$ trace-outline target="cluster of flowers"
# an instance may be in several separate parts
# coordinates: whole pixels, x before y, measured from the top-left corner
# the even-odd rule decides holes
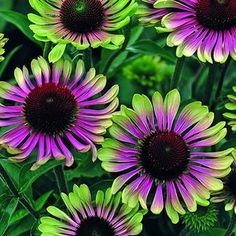
[[[133,0],[29,0],[30,4],[40,15],[29,14],[28,18],[34,23],[30,27],[39,41],[55,43],[48,58],[39,57],[31,62],[32,79],[27,68],[16,68],[14,73],[17,86],[1,80],[0,85],[0,96],[5,100],[11,101],[10,105],[0,104],[0,126],[8,129],[0,138],[0,143],[11,155],[10,160],[20,162],[28,158],[35,149],[38,155],[32,169],[37,169],[51,158],[64,159],[67,166],[71,166],[74,161],[72,149],[81,152],[91,151],[93,160],[99,159],[106,171],[119,174],[107,192],[98,191],[94,202],[87,185],[74,186],[73,192],[66,196],[63,192],[61,196],[71,216],[52,206],[47,209],[53,217],[42,217],[39,229],[43,235],[107,235],[114,236],[137,235],[142,231],[142,217],[149,210],[154,214],[160,214],[164,209],[173,223],[177,223],[180,215],[197,211],[197,205],[205,207],[212,202],[226,201],[225,210],[236,210],[236,169],[234,148],[214,152],[209,150],[225,138],[227,131],[223,121],[213,125],[214,115],[201,102],[195,101],[180,108],[181,98],[177,89],[172,90],[164,97],[158,92],[154,93],[151,100],[146,95],[134,94],[131,108],[121,105],[120,111],[115,112],[118,106],[118,85],[114,86],[103,93],[106,83],[106,76],[97,74],[94,68],[86,71],[84,63],[81,59],[75,64],[62,58],[67,47],[74,47],[80,51],[89,47],[96,48],[100,46],[109,49],[118,49],[125,39],[122,34],[112,34],[129,23],[137,8],[137,3]],[[167,39],[167,46],[177,46],[177,57],[190,56],[196,53],[201,62],[225,62],[229,56],[236,59],[236,25],[235,16],[236,10],[235,1],[205,0],[143,0],[143,6],[137,10],[141,22],[155,27],[159,31],[170,33]],[[236,111],[236,95],[229,95],[230,102],[226,106],[229,112],[223,115],[230,119],[229,125],[235,130]],[[7,40],[0,35],[0,55],[4,52],[2,48]],[[110,138],[104,139],[104,135],[109,127]],[[97,152],[96,144],[101,144],[102,148]]]

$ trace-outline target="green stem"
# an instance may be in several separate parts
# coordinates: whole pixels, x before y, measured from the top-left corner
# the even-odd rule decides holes
[[[55,166],[54,171],[56,180],[59,191],[64,193],[68,193],[68,188],[67,183],[65,179],[64,170],[63,165],[60,165],[56,167]]]
[[[171,89],[177,88],[178,86],[179,81],[180,79],[184,64],[185,60],[185,57],[180,57],[182,58],[178,58],[176,65],[174,74],[172,78],[171,85]]]
[[[46,59],[47,58],[51,48],[51,43],[50,42],[46,42],[44,46],[43,53],[43,57]]]
[[[84,50],[83,55],[83,60],[85,64],[86,69],[87,71],[92,67],[93,67],[92,53],[92,49],[91,48],[87,48],[89,49]]]
[[[19,198],[19,201],[22,206],[36,219],[40,218],[39,217],[39,215],[33,208],[29,203],[29,202],[26,198],[26,197],[19,193],[14,183],[8,174],[2,166],[0,163],[0,176],[10,191],[15,197]]]
[[[106,75],[110,68],[110,67],[115,59],[125,50],[128,45],[129,40],[131,31],[131,26],[130,28],[131,22],[130,25],[127,26],[127,29],[125,33],[125,41],[121,47],[109,57],[104,66],[102,72],[102,74]]]
[[[209,64],[208,80],[206,81],[207,83],[205,87],[205,91],[203,99],[203,103],[206,104],[211,105],[211,99],[213,91],[215,78],[216,71],[215,70],[215,64]]]
[[[229,224],[224,236],[231,236],[233,233],[234,228],[236,224],[236,217],[234,213],[233,213]]]
[[[229,57],[229,58],[226,62],[222,71],[220,79],[218,85],[216,94],[216,98],[217,100],[220,96],[222,91],[224,80],[226,76],[226,74],[229,68],[231,60],[231,57]]]

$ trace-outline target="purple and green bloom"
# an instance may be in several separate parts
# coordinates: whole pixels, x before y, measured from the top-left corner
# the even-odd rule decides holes
[[[236,86],[232,88],[234,89],[233,90],[234,94],[231,94],[227,96],[229,100],[229,101],[226,105],[225,103],[225,108],[229,111],[223,114],[223,115],[225,118],[231,120],[227,123],[232,127],[232,131],[236,132]]]
[[[212,63],[217,62],[224,63],[230,55],[234,59],[236,59],[236,0],[193,0],[189,1],[181,0],[159,0],[153,5],[158,9],[165,9],[170,12],[164,16],[162,20],[163,30],[171,33],[168,35],[167,42],[168,46],[177,46],[177,50],[176,53],[179,58],[183,56],[190,57],[196,52],[200,61]]]
[[[112,0],[55,0],[51,1],[41,0],[29,0],[31,5],[41,16],[31,13],[27,16],[34,24],[30,26],[35,35],[34,35],[37,40],[46,42],[50,41],[57,44],[51,52],[52,55],[58,53],[62,55],[65,49],[67,44],[71,44],[79,50],[83,50],[89,47],[96,48],[100,46],[113,50],[118,49],[125,39],[124,35],[120,34],[113,34],[112,32],[119,30],[130,22],[130,18],[135,12],[138,4],[133,0],[114,1]],[[48,55],[52,62],[54,60],[52,56]]]
[[[148,209],[147,202],[151,202],[151,211],[155,214],[160,214],[165,209],[167,214],[174,224],[179,221],[179,214],[183,215],[188,211],[193,212],[197,210],[197,204],[204,206],[208,205],[211,191],[223,190],[223,183],[219,178],[226,176],[231,170],[230,166],[233,161],[231,154],[233,148],[221,151],[211,152],[210,148],[221,141],[225,136],[227,132],[225,127],[225,122],[220,122],[211,127],[214,119],[214,114],[208,110],[208,106],[203,106],[200,102],[196,101],[189,104],[179,111],[180,101],[180,95],[176,89],[169,92],[166,96],[164,100],[159,92],[153,93],[152,102],[144,95],[135,94],[132,103],[133,109],[130,109],[125,106],[121,106],[121,112],[113,117],[113,124],[110,130],[111,138],[106,139],[98,153],[98,157],[102,162],[102,167],[109,172],[116,172],[121,174],[114,181],[112,187],[112,193],[116,193],[120,189],[125,186],[123,193],[123,202],[132,207],[139,201],[144,209]]]
[[[158,1],[156,0],[142,0],[143,4],[142,6],[141,3],[137,11],[137,14],[139,17],[140,22],[147,26],[151,26],[155,25],[161,21],[162,17],[166,15],[168,12],[168,10],[164,9],[160,9],[154,8],[154,4]]]
[[[5,59],[3,55],[5,52],[5,51],[4,47],[8,40],[7,38],[4,38],[4,34],[0,33],[0,62],[1,62]]]
[[[86,236],[126,236],[139,234],[142,230],[142,222],[144,211],[139,209],[138,204],[135,208],[131,208],[125,204],[121,204],[121,194],[120,192],[112,196],[111,189],[107,189],[106,192],[98,190],[94,203],[89,189],[87,185],[80,185],[80,187],[74,184],[73,191],[68,196],[62,192],[61,196],[70,214],[69,216],[64,212],[56,207],[52,206],[48,207],[47,210],[52,216],[46,216],[41,218],[39,228],[43,236],[51,235],[58,236],[66,235],[71,236],[71,235]]]
[[[225,177],[223,182],[224,184],[224,188],[223,190],[216,193],[214,195],[211,199],[211,201],[215,203],[224,202],[225,204],[225,211],[229,211],[234,210],[235,215],[236,213],[236,161],[234,161],[234,163],[232,165],[232,169],[229,175]]]
[[[38,154],[36,162],[31,169],[34,169],[43,164],[52,157],[56,159],[65,159],[66,165],[69,166],[73,165],[74,158],[68,147],[72,147],[79,152],[83,152],[92,151],[93,161],[97,156],[97,150],[95,144],[101,144],[104,140],[103,135],[108,127],[112,124],[111,118],[118,105],[118,86],[114,86],[104,94],[101,94],[106,84],[106,77],[102,75],[96,75],[96,71],[93,67],[86,73],[83,61],[79,60],[75,67],[75,71],[72,70],[72,64],[68,61],[59,60],[56,64],[50,65],[42,56],[37,59],[32,61],[31,66],[34,79],[30,79],[29,71],[25,66],[22,70],[18,68],[15,69],[15,79],[18,85],[12,85],[3,81],[0,82],[0,97],[9,101],[12,105],[8,105],[0,104],[0,126],[8,130],[0,136],[0,146],[7,148],[8,152],[13,155],[10,159],[14,161],[22,161],[26,159],[30,156],[34,149],[38,149]]]

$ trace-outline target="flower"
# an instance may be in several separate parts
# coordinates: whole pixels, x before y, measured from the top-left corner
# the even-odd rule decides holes
[[[130,18],[134,13],[137,7],[135,0],[116,1],[108,0],[56,0],[52,1],[40,0],[29,0],[31,5],[40,15],[40,16],[30,13],[28,16],[29,20],[35,24],[29,26],[33,32],[36,39],[44,42],[51,41],[57,44],[55,48],[52,50],[51,55],[59,51],[63,54],[67,44],[71,44],[81,51],[89,47],[96,48],[100,46],[110,49],[117,49],[124,41],[124,35],[116,34],[109,33],[122,28],[130,22]]]
[[[34,80],[30,80],[28,69],[24,66],[22,70],[16,67],[14,75],[18,86],[12,85],[3,81],[0,82],[0,97],[16,103],[13,106],[0,104],[0,126],[9,130],[0,136],[0,145],[7,148],[10,153],[15,155],[9,159],[16,161],[22,161],[29,157],[33,150],[38,147],[38,156],[36,162],[32,168],[34,169],[43,164],[51,157],[57,159],[61,159],[65,158],[67,166],[72,166],[74,158],[67,146],[70,143],[78,152],[86,152],[91,149],[95,160],[97,156],[97,151],[95,145],[103,142],[103,135],[111,124],[111,120],[112,112],[118,107],[118,100],[116,97],[118,93],[118,86],[113,86],[108,92],[103,95],[97,96],[104,88],[106,84],[106,78],[102,75],[96,75],[94,67],[85,73],[84,65],[83,61],[79,60],[76,66],[74,75],[72,77],[72,64],[68,61],[61,60],[51,66],[48,63],[43,57],[39,57],[37,60],[33,60],[31,64]],[[95,107],[101,105],[110,104],[100,109]]]
[[[235,0],[193,0],[189,1],[179,0],[159,0],[155,5],[156,8],[164,9],[168,9],[169,13],[162,18],[162,24],[165,30],[171,32],[166,40],[169,47],[177,46],[177,56],[180,57],[184,56],[189,57],[193,55],[197,50],[197,54],[200,61],[205,62],[213,63],[213,61],[223,63],[226,61],[229,56],[236,59],[236,27],[235,14],[236,16]]]
[[[160,58],[161,57],[144,55],[144,56],[139,57],[125,66],[122,70],[123,74],[123,77],[132,81],[134,81],[140,84],[141,86],[146,87],[153,89],[158,85],[164,80],[168,78],[172,75],[174,70],[174,66],[170,65],[169,65],[163,60]]]
[[[235,214],[236,214],[236,173],[236,161],[234,161],[232,165],[232,169],[229,175],[224,178],[224,188],[223,190],[216,193],[214,193],[214,195],[211,199],[211,201],[215,203],[224,202],[225,204],[225,211],[229,211],[234,210]],[[235,151],[234,154],[235,156]]]
[[[233,132],[234,131],[236,131],[236,112],[235,114],[236,108],[236,96],[235,94],[232,94],[228,95],[229,102],[225,105],[225,106],[228,111],[229,112],[224,113],[223,116],[228,119],[231,121],[227,123],[232,127]],[[233,92],[236,93],[236,86],[234,87],[233,88]]]
[[[39,226],[39,230],[44,234],[41,235],[51,235],[52,233],[56,236],[67,235],[91,236],[100,235],[106,236],[137,235],[142,231],[142,225],[143,211],[139,211],[139,206],[138,205],[133,209],[124,204],[121,203],[121,194],[120,192],[115,195],[111,195],[111,189],[107,189],[105,193],[99,190],[96,195],[96,199],[94,205],[92,202],[92,197],[88,186],[83,184],[79,186],[74,185],[72,194],[71,192],[68,196],[62,192],[61,196],[71,216],[69,216],[61,210],[53,206],[48,207],[47,210],[53,217],[44,216],[40,219],[41,223]]]
[[[212,229],[215,225],[218,219],[218,211],[215,206],[214,204],[211,204],[207,207],[201,207],[195,212],[187,212],[183,217],[183,221],[187,229],[188,229],[194,232],[194,233],[198,233],[208,231]]]
[[[4,57],[2,56],[5,52],[4,48],[3,48],[7,42],[9,40],[6,38],[4,38],[4,34],[0,33],[0,61],[1,63],[4,59]]]
[[[140,6],[138,9],[137,14],[139,18],[139,19],[143,24],[147,26],[151,26],[155,25],[161,21],[162,17],[166,15],[168,12],[168,10],[164,9],[160,9],[154,8],[154,4],[159,0],[142,0],[142,1],[144,4],[144,6]]]
[[[113,119],[114,123],[110,129],[111,138],[106,139],[98,153],[98,157],[102,162],[102,167],[109,172],[117,172],[120,174],[114,181],[112,187],[112,192],[115,193],[122,187],[127,184],[123,192],[123,201],[131,206],[135,204],[139,200],[143,208],[147,209],[147,201],[148,197],[152,198],[148,202],[152,202],[150,210],[155,214],[161,213],[164,207],[168,215],[174,224],[179,221],[179,214],[185,214],[185,205],[190,212],[197,211],[197,205],[206,206],[210,203],[208,200],[212,191],[217,191],[223,188],[222,182],[219,178],[227,175],[230,171],[230,166],[233,160],[230,154],[233,150],[232,148],[223,151],[211,152],[209,148],[220,142],[225,137],[226,133],[225,122],[220,122],[214,126],[210,127],[214,119],[214,114],[208,111],[208,108],[197,101],[186,105],[179,114],[180,99],[180,95],[176,88],[167,94],[164,100],[158,91],[152,96],[152,102],[144,95],[135,94],[132,102],[133,110],[122,105],[120,114],[114,115]],[[155,191],[153,195],[151,193],[153,189]]]

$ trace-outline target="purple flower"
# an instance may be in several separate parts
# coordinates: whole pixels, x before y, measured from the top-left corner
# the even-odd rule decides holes
[[[39,149],[36,162],[31,169],[34,169],[43,164],[51,157],[58,159],[65,159],[67,167],[73,164],[74,159],[69,147],[71,146],[80,152],[86,152],[91,149],[94,161],[97,156],[97,152],[95,144],[100,144],[104,141],[103,135],[111,124],[111,117],[118,105],[118,100],[116,97],[118,93],[118,86],[113,86],[108,92],[103,95],[98,96],[102,91],[106,84],[106,78],[102,75],[97,75],[94,68],[90,69],[88,73],[85,73],[84,64],[81,60],[77,63],[75,71],[72,77],[72,64],[68,61],[59,61],[51,66],[48,63],[43,57],[39,57],[37,60],[33,60],[31,64],[34,80],[30,79],[29,72],[25,66],[22,70],[18,68],[15,69],[15,78],[18,86],[12,85],[6,82],[0,81],[0,96],[9,101],[11,105],[6,105],[0,104],[0,126],[9,129],[0,138],[0,144],[4,147],[13,155],[10,159],[16,161],[22,161],[29,157],[35,148]],[[105,104],[109,104],[105,107],[100,106]],[[95,106],[102,107],[99,109]]]
[[[84,236],[121,236],[138,235],[142,230],[142,221],[145,211],[141,210],[139,212],[139,205],[135,206],[135,208],[131,208],[121,202],[121,194],[120,192],[113,196],[110,188],[104,192],[100,190],[97,193],[93,204],[93,197],[87,185],[82,185],[78,186],[74,184],[73,191],[68,195],[62,193],[61,196],[70,214],[68,215],[57,207],[51,206],[46,209],[52,215],[43,217],[40,220],[39,230],[43,233],[40,235],[69,236],[75,235]]]
[[[150,198],[151,205],[150,209],[155,214],[161,213],[164,207],[168,215],[174,224],[179,221],[179,214],[185,214],[186,208],[192,212],[196,211],[197,205],[206,206],[209,204],[210,192],[223,189],[223,183],[219,178],[227,175],[230,171],[230,166],[233,160],[230,154],[233,149],[215,152],[211,152],[209,148],[220,142],[226,136],[225,122],[221,122],[211,127],[215,115],[199,102],[192,102],[179,111],[180,101],[180,96],[178,90],[172,90],[166,96],[164,100],[158,91],[152,96],[152,103],[146,96],[137,94],[133,97],[133,110],[122,105],[120,114],[115,115],[113,119],[114,123],[110,129],[110,133],[113,139],[106,139],[98,153],[98,158],[102,161],[102,165],[104,169],[110,172],[117,172],[121,175],[114,180],[111,192],[115,193],[121,188],[126,185],[123,192],[123,201],[131,206],[135,206],[138,200],[139,200],[143,208],[147,208],[147,199]]]
[[[154,7],[154,4],[159,1],[157,0],[142,0],[143,3],[144,1],[144,6],[140,6],[137,12],[138,17],[139,15],[139,20],[144,24],[147,26],[152,26],[160,22],[163,16],[165,16],[168,12],[168,10],[164,9],[158,9]]]
[[[232,165],[232,169],[229,175],[224,178],[223,181],[224,185],[224,189],[223,190],[216,193],[214,193],[214,195],[211,199],[211,201],[216,203],[223,202],[224,202],[225,206],[225,211],[229,211],[233,210],[235,215],[236,213],[236,162],[235,159]],[[235,157],[236,152],[233,152]]]
[[[137,3],[133,0],[113,1],[115,0],[54,0],[50,1],[46,0],[28,0],[33,9],[38,12],[38,15],[33,13],[28,14],[29,19],[33,24],[29,27],[34,33],[35,38],[40,41],[46,42],[50,41],[56,44],[56,45],[49,54],[49,61],[54,62],[58,60],[58,55],[63,55],[67,45],[72,45],[79,50],[83,50],[90,47],[95,48],[102,47],[113,50],[118,49],[123,43],[125,39],[124,35],[117,31],[128,25],[137,8]]]
[[[177,46],[177,56],[180,57],[184,56],[188,57],[197,52],[198,57],[201,61],[213,63],[213,61],[223,63],[226,61],[229,56],[236,59],[236,22],[235,18],[236,12],[236,0],[193,0],[189,1],[183,0],[159,0],[155,5],[156,8],[161,9],[165,9],[170,12],[164,16],[162,20],[162,24],[166,31],[170,31],[167,41],[168,46]]]

